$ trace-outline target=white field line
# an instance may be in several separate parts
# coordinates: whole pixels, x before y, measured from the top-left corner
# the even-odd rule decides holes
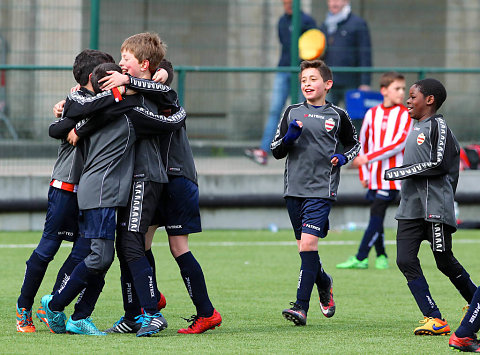
[[[192,246],[224,247],[235,247],[266,246],[295,246],[297,245],[296,241],[261,241],[257,242],[253,241],[247,242],[197,242],[193,241],[188,243]],[[361,240],[355,241],[351,240],[347,241],[342,240],[332,241],[319,240],[319,246],[332,246],[353,245],[357,245]],[[38,244],[0,244],[0,249],[30,248],[36,248]],[[480,244],[480,239],[457,239],[453,238],[453,244]],[[153,246],[158,247],[167,247],[169,243],[163,242],[158,243],[153,243]],[[62,243],[60,247],[68,248],[73,245],[70,243]],[[385,244],[390,245],[394,245],[397,243],[392,240],[387,240]]]

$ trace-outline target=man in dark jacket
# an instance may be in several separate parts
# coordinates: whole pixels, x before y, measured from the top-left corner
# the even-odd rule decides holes
[[[325,35],[327,39],[327,45],[326,52],[323,58],[329,67],[369,67],[372,65],[371,50],[371,41],[368,26],[365,20],[351,12],[350,0],[327,0],[328,10],[325,20],[319,28]],[[336,105],[344,99],[345,92],[351,89],[370,90],[370,73],[348,73],[336,72],[334,75],[334,85],[327,96],[327,101],[331,102]]]

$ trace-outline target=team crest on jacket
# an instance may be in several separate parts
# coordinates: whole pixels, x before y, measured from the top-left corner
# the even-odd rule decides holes
[[[331,118],[330,118],[325,121],[325,127],[328,132],[330,132],[335,126],[335,121]]]
[[[424,133],[420,133],[417,137],[417,144],[420,145],[424,142],[425,138],[425,137]]]

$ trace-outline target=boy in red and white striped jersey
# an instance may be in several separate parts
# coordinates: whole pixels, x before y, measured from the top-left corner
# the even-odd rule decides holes
[[[375,246],[377,256],[375,266],[379,269],[388,269],[388,260],[384,244],[384,231],[383,224],[386,210],[389,204],[397,198],[400,188],[400,180],[390,181],[384,180],[384,173],[387,169],[402,165],[405,140],[411,128],[411,121],[406,108],[403,104],[405,93],[405,77],[398,72],[387,72],[380,77],[380,91],[384,98],[383,103],[368,110],[365,116],[360,133],[360,140],[362,148],[357,158],[353,161],[353,165],[359,168],[359,177],[363,187],[369,189],[366,197],[371,203],[369,223],[359,247],[357,255],[350,257],[347,261],[336,266],[341,269],[368,269],[368,255],[371,247]]]

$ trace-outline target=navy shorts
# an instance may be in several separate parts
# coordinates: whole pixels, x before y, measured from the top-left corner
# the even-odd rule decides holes
[[[78,219],[79,213],[76,193],[60,189],[50,186],[48,194],[48,204],[46,218],[42,237],[49,239],[58,240],[76,241],[78,234]]]
[[[329,222],[328,218],[333,201],[328,199],[316,198],[285,197],[288,212],[295,235],[297,240],[301,240],[301,234],[306,233],[314,235],[320,238],[326,237],[329,229]]]
[[[201,232],[201,221],[199,207],[199,193],[198,186],[190,180],[182,176],[169,176],[169,183],[164,186],[161,206],[153,223],[161,226],[165,226],[166,231],[169,236],[184,235]]]
[[[117,214],[118,226],[121,230],[126,230],[132,232],[139,232],[145,234],[147,231],[149,226],[153,224],[154,217],[161,206],[162,190],[165,184],[148,181],[134,181],[127,206],[118,208]]]
[[[105,239],[110,240],[115,240],[116,222],[116,209],[113,207],[109,207],[105,208],[100,208],[84,210],[80,210],[79,216],[80,224],[79,222],[80,231],[80,235],[85,238]]]

